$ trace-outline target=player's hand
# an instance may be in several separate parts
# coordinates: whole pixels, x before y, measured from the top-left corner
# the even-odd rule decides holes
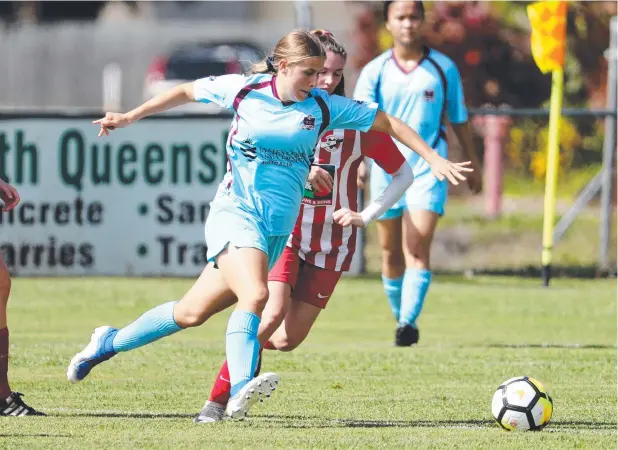
[[[326,193],[330,193],[333,188],[333,179],[328,171],[318,166],[314,165],[315,166],[311,166],[310,172],[308,177],[308,181],[310,182],[314,189],[314,191]]]
[[[433,152],[430,156],[427,161],[430,165],[432,173],[442,182],[445,178],[454,185],[460,184],[457,180],[465,181],[466,177],[462,174],[465,172],[474,172],[474,168],[470,167],[472,163],[469,161],[458,163],[451,162],[441,157],[437,152]]]
[[[8,211],[14,208],[19,203],[20,199],[17,190],[13,186],[6,182],[0,179],[0,199],[4,204],[2,211]]]
[[[367,178],[367,167],[364,161],[361,161],[358,168],[357,175],[357,185],[358,189],[362,189],[365,187],[365,183]]]
[[[131,123],[126,114],[119,113],[115,113],[107,112],[105,116],[99,120],[93,121],[93,124],[97,124],[101,126],[98,136],[101,137],[105,135],[108,136],[110,131],[118,128],[122,128],[127,126]]]
[[[468,175],[466,180],[469,188],[473,194],[477,194],[481,192],[483,188],[483,179],[482,172],[476,164],[472,164],[473,171]]]
[[[364,227],[365,224],[360,213],[352,211],[346,208],[341,208],[333,213],[334,222],[344,227],[352,225],[358,227]]]

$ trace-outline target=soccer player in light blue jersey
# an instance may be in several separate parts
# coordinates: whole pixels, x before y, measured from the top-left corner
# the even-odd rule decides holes
[[[249,408],[260,398],[269,396],[279,381],[276,374],[267,373],[254,378],[259,348],[257,333],[262,313],[269,295],[267,284],[268,271],[279,258],[293,229],[300,207],[316,144],[324,132],[333,129],[377,130],[391,134],[427,159],[436,175],[454,182],[465,179],[461,172],[468,172],[467,163],[453,164],[428,147],[417,133],[398,120],[378,110],[375,103],[357,102],[316,89],[317,78],[324,65],[325,51],[317,37],[306,31],[294,31],[283,37],[268,58],[254,67],[254,74],[249,76],[233,75],[206,78],[181,85],[152,99],[126,114],[110,113],[94,123],[100,126],[99,137],[145,117],[191,101],[212,102],[235,112],[227,144],[228,170],[212,203],[205,227],[208,264],[198,279],[181,300],[165,303],[150,310],[124,328],[100,327],[95,330],[88,345],[71,360],[67,373],[69,381],[78,382],[85,378],[95,366],[122,352],[129,351],[186,328],[200,325],[213,315],[237,302],[229,320],[226,335],[226,351],[231,383],[231,397],[226,406],[226,414],[233,418],[244,418]],[[340,210],[335,212],[337,222],[344,226],[364,226],[366,219],[358,211]]]
[[[483,188],[480,166],[474,150],[459,72],[453,61],[445,55],[424,45],[421,34],[424,17],[424,7],[422,1],[384,1],[385,28],[393,35],[394,46],[367,64],[361,72],[355,88],[354,98],[378,103],[380,109],[406,123],[443,157],[447,157],[446,120],[450,122],[474,170],[467,179],[469,187],[476,194]],[[415,181],[399,202],[377,220],[378,234],[382,249],[382,277],[385,291],[397,324],[395,343],[399,346],[409,346],[419,341],[418,321],[432,277],[430,266],[430,248],[439,217],[443,215],[447,196],[447,183],[435,176],[426,161],[400,144],[401,150],[413,166]],[[378,195],[390,181],[389,175],[373,163],[370,170],[370,195]]]

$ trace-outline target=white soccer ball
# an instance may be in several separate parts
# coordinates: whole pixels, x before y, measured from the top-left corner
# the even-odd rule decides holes
[[[550,421],[553,411],[553,400],[544,385],[534,378],[524,376],[509,379],[500,385],[494,394],[491,406],[492,414],[496,421],[504,430],[511,431],[538,431],[544,428]]]

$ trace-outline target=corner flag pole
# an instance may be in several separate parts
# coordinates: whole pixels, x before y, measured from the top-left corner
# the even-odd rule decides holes
[[[542,1],[528,5],[527,10],[531,25],[531,46],[532,54],[537,65],[543,73],[552,72],[552,84],[550,106],[549,132],[547,154],[545,197],[544,202],[543,247],[541,256],[543,285],[548,287],[551,277],[551,268],[553,248],[553,231],[555,219],[555,206],[559,160],[559,134],[563,94],[563,72],[566,43],[566,22],[567,4],[562,1]]]
[[[559,161],[559,134],[563,94],[563,68],[557,68],[552,73],[552,85],[550,105],[549,133],[548,140],[546,172],[546,180],[544,204],[544,209],[542,263],[542,270],[543,286],[549,286],[551,275],[551,270],[553,246],[553,230],[555,222],[555,209]]]

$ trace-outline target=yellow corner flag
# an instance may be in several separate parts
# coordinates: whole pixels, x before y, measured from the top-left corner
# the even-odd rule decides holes
[[[531,37],[531,47],[533,56],[536,63],[544,74],[563,67],[565,54],[566,30],[566,21],[567,3],[560,1],[541,1],[528,6],[527,11],[532,28]]]
[[[555,214],[555,204],[559,155],[559,130],[562,106],[563,88],[563,69],[565,56],[566,38],[566,22],[567,4],[560,1],[543,1],[529,5],[527,9],[532,28],[531,37],[531,47],[533,56],[537,65],[543,73],[552,72],[552,86],[550,106],[549,132],[544,209],[542,263],[542,276],[544,286],[548,286],[551,275],[551,267],[553,244],[553,233]]]

